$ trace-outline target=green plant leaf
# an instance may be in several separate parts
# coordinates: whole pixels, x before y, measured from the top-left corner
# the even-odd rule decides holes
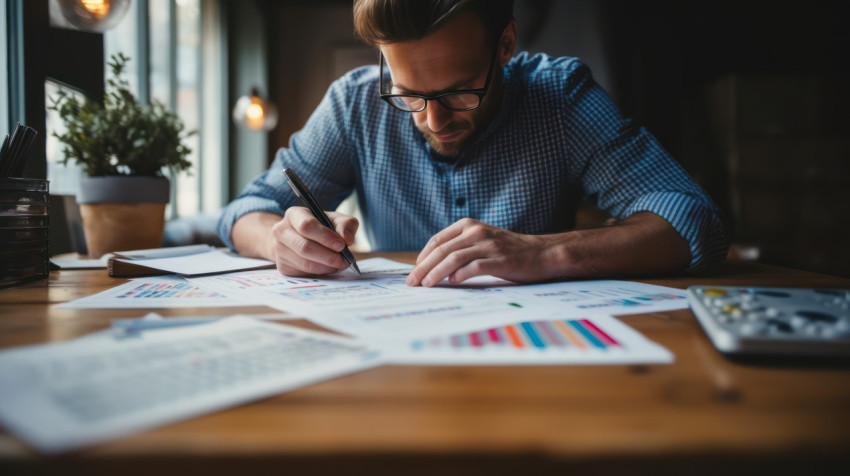
[[[123,76],[126,65],[130,58],[120,53],[111,56],[107,64],[112,74],[107,80],[102,105],[88,97],[81,101],[74,96],[62,91],[50,99],[49,109],[57,112],[68,129],[61,134],[52,133],[63,145],[63,163],[70,161],[78,163],[86,174],[93,176],[122,174],[160,176],[166,168],[173,174],[190,169],[191,163],[186,159],[192,150],[181,143],[197,131],[184,132],[185,126],[175,113],[156,101],[148,105],[141,105],[129,89],[129,83]]]

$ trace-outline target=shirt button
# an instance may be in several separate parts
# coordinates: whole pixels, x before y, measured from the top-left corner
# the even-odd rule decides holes
[[[455,200],[455,204],[459,207],[463,207],[465,205],[466,201],[467,200],[463,197],[460,197]]]

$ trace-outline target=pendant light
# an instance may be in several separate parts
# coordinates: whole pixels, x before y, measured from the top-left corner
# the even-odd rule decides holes
[[[57,0],[64,18],[73,26],[81,30],[92,32],[103,32],[117,25],[128,11],[131,0]]]
[[[276,106],[262,97],[257,88],[252,88],[249,96],[242,96],[237,100],[233,109],[233,119],[236,124],[257,131],[268,131],[272,129],[276,126],[278,118],[278,114]]]

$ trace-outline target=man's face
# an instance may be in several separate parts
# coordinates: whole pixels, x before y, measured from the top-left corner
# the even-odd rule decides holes
[[[393,93],[405,93],[431,95],[452,91],[483,88],[493,56],[496,52],[496,45],[487,43],[484,28],[472,13],[463,13],[426,38],[414,41],[388,44],[381,47],[392,75]],[[434,151],[445,156],[456,156],[465,142],[486,127],[497,111],[502,74],[494,74],[487,92],[479,108],[469,111],[453,111],[445,108],[437,101],[428,101],[426,109],[412,114],[415,125],[423,134]],[[496,67],[500,70],[501,61],[496,61]]]

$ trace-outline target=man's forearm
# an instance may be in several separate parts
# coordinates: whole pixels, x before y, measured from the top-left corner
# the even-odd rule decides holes
[[[271,239],[271,228],[283,218],[280,215],[268,212],[253,212],[242,216],[235,222],[231,232],[231,237],[235,250],[240,254],[247,257],[253,257],[274,260],[273,242]]]
[[[653,274],[684,271],[690,262],[690,250],[687,241],[682,238],[668,222],[654,213],[641,212],[608,227],[582,230],[556,235],[557,243],[554,247],[556,259],[551,262],[557,268],[554,275],[584,277],[600,277],[620,275]]]

